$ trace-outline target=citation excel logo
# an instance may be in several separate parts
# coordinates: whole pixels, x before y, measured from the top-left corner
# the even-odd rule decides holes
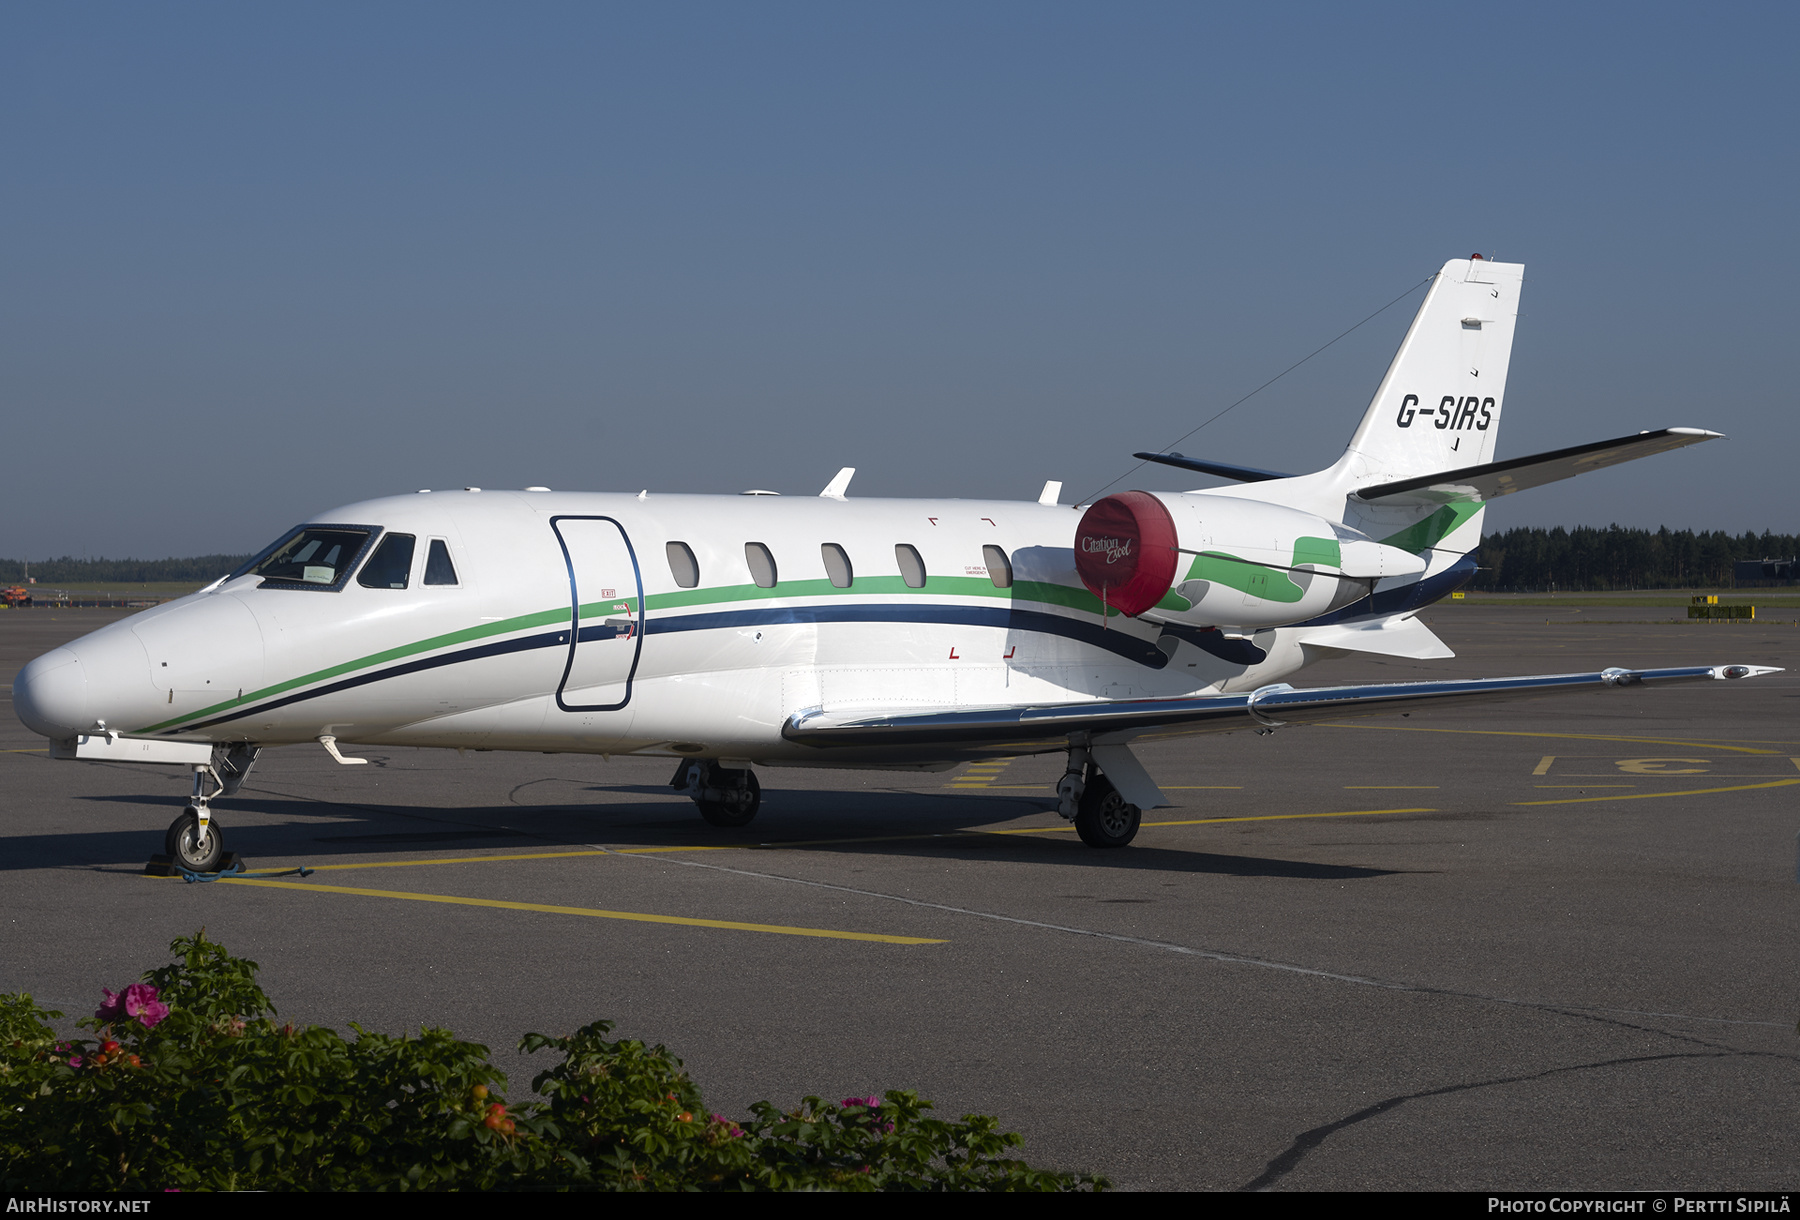
[[[1472,425],[1476,430],[1484,431],[1491,427],[1495,398],[1444,396],[1436,408],[1419,408],[1420,396],[1409,394],[1404,397],[1395,422],[1401,429],[1410,427],[1416,418],[1422,421],[1430,418],[1436,430],[1465,430]]]
[[[1101,538],[1084,536],[1081,540],[1083,551],[1090,554],[1104,553],[1108,565],[1130,556],[1133,539]]]

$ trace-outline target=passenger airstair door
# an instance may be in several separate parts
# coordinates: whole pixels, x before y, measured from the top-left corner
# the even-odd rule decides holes
[[[568,566],[571,602],[571,625],[568,661],[557,694],[558,705],[564,712],[601,712],[621,710],[628,704],[642,644],[642,581],[634,552],[622,527],[614,519],[597,516],[560,516],[551,519]]]

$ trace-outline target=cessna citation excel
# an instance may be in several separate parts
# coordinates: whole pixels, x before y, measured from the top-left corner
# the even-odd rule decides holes
[[[167,832],[169,856],[192,872],[217,869],[223,840],[209,803],[237,791],[265,747],[314,742],[344,764],[347,745],[652,755],[678,760],[672,783],[717,827],[750,823],[761,801],[753,765],[940,770],[981,757],[1066,752],[1057,806],[1092,847],[1122,847],[1135,837],[1142,809],[1167,803],[1128,745],[1135,736],[1257,728],[1437,702],[1751,677],[1773,669],[1739,665],[1294,689],[1283,680],[1311,662],[1353,652],[1435,659],[1453,655],[1414,614],[1469,580],[1487,499],[1718,436],[1676,427],[1513,460],[1493,460],[1524,268],[1474,257],[1443,266],[1342,457],[1322,472],[1296,476],[1161,453],[1137,456],[1238,482],[1189,494],[1129,492],[1062,507],[1053,482],[1037,502],[850,499],[847,468],[817,497],[561,493],[547,489],[438,491],[352,503],[293,529],[234,573],[197,593],[108,626],[30,662],[13,685],[17,712],[57,758],[165,762],[194,768],[194,796]]]

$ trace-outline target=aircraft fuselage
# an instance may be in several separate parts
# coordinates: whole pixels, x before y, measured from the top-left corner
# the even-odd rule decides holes
[[[1022,502],[455,491],[386,498],[347,506],[316,519],[322,526],[365,532],[367,542],[339,579],[319,585],[245,575],[115,624],[33,662],[23,715],[51,738],[106,728],[134,735],[274,745],[331,736],[343,743],[602,753],[647,752],[790,764],[901,761],[889,751],[821,751],[784,740],[783,723],[803,710],[999,707],[1251,689],[1293,673],[1305,658],[1281,631],[1186,631],[1176,640],[1155,623],[1108,614],[1076,574],[1071,539],[1079,515],[1068,507]],[[388,588],[364,584],[380,541],[396,534],[414,538],[410,562]],[[425,584],[433,540],[449,553],[455,583]]]

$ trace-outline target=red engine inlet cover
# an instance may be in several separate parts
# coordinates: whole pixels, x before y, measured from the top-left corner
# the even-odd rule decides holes
[[[1077,570],[1086,587],[1105,604],[1133,617],[1155,605],[1171,588],[1178,568],[1178,535],[1173,519],[1165,504],[1147,492],[1133,491],[1103,497],[1088,508],[1079,523],[1074,546]]]

